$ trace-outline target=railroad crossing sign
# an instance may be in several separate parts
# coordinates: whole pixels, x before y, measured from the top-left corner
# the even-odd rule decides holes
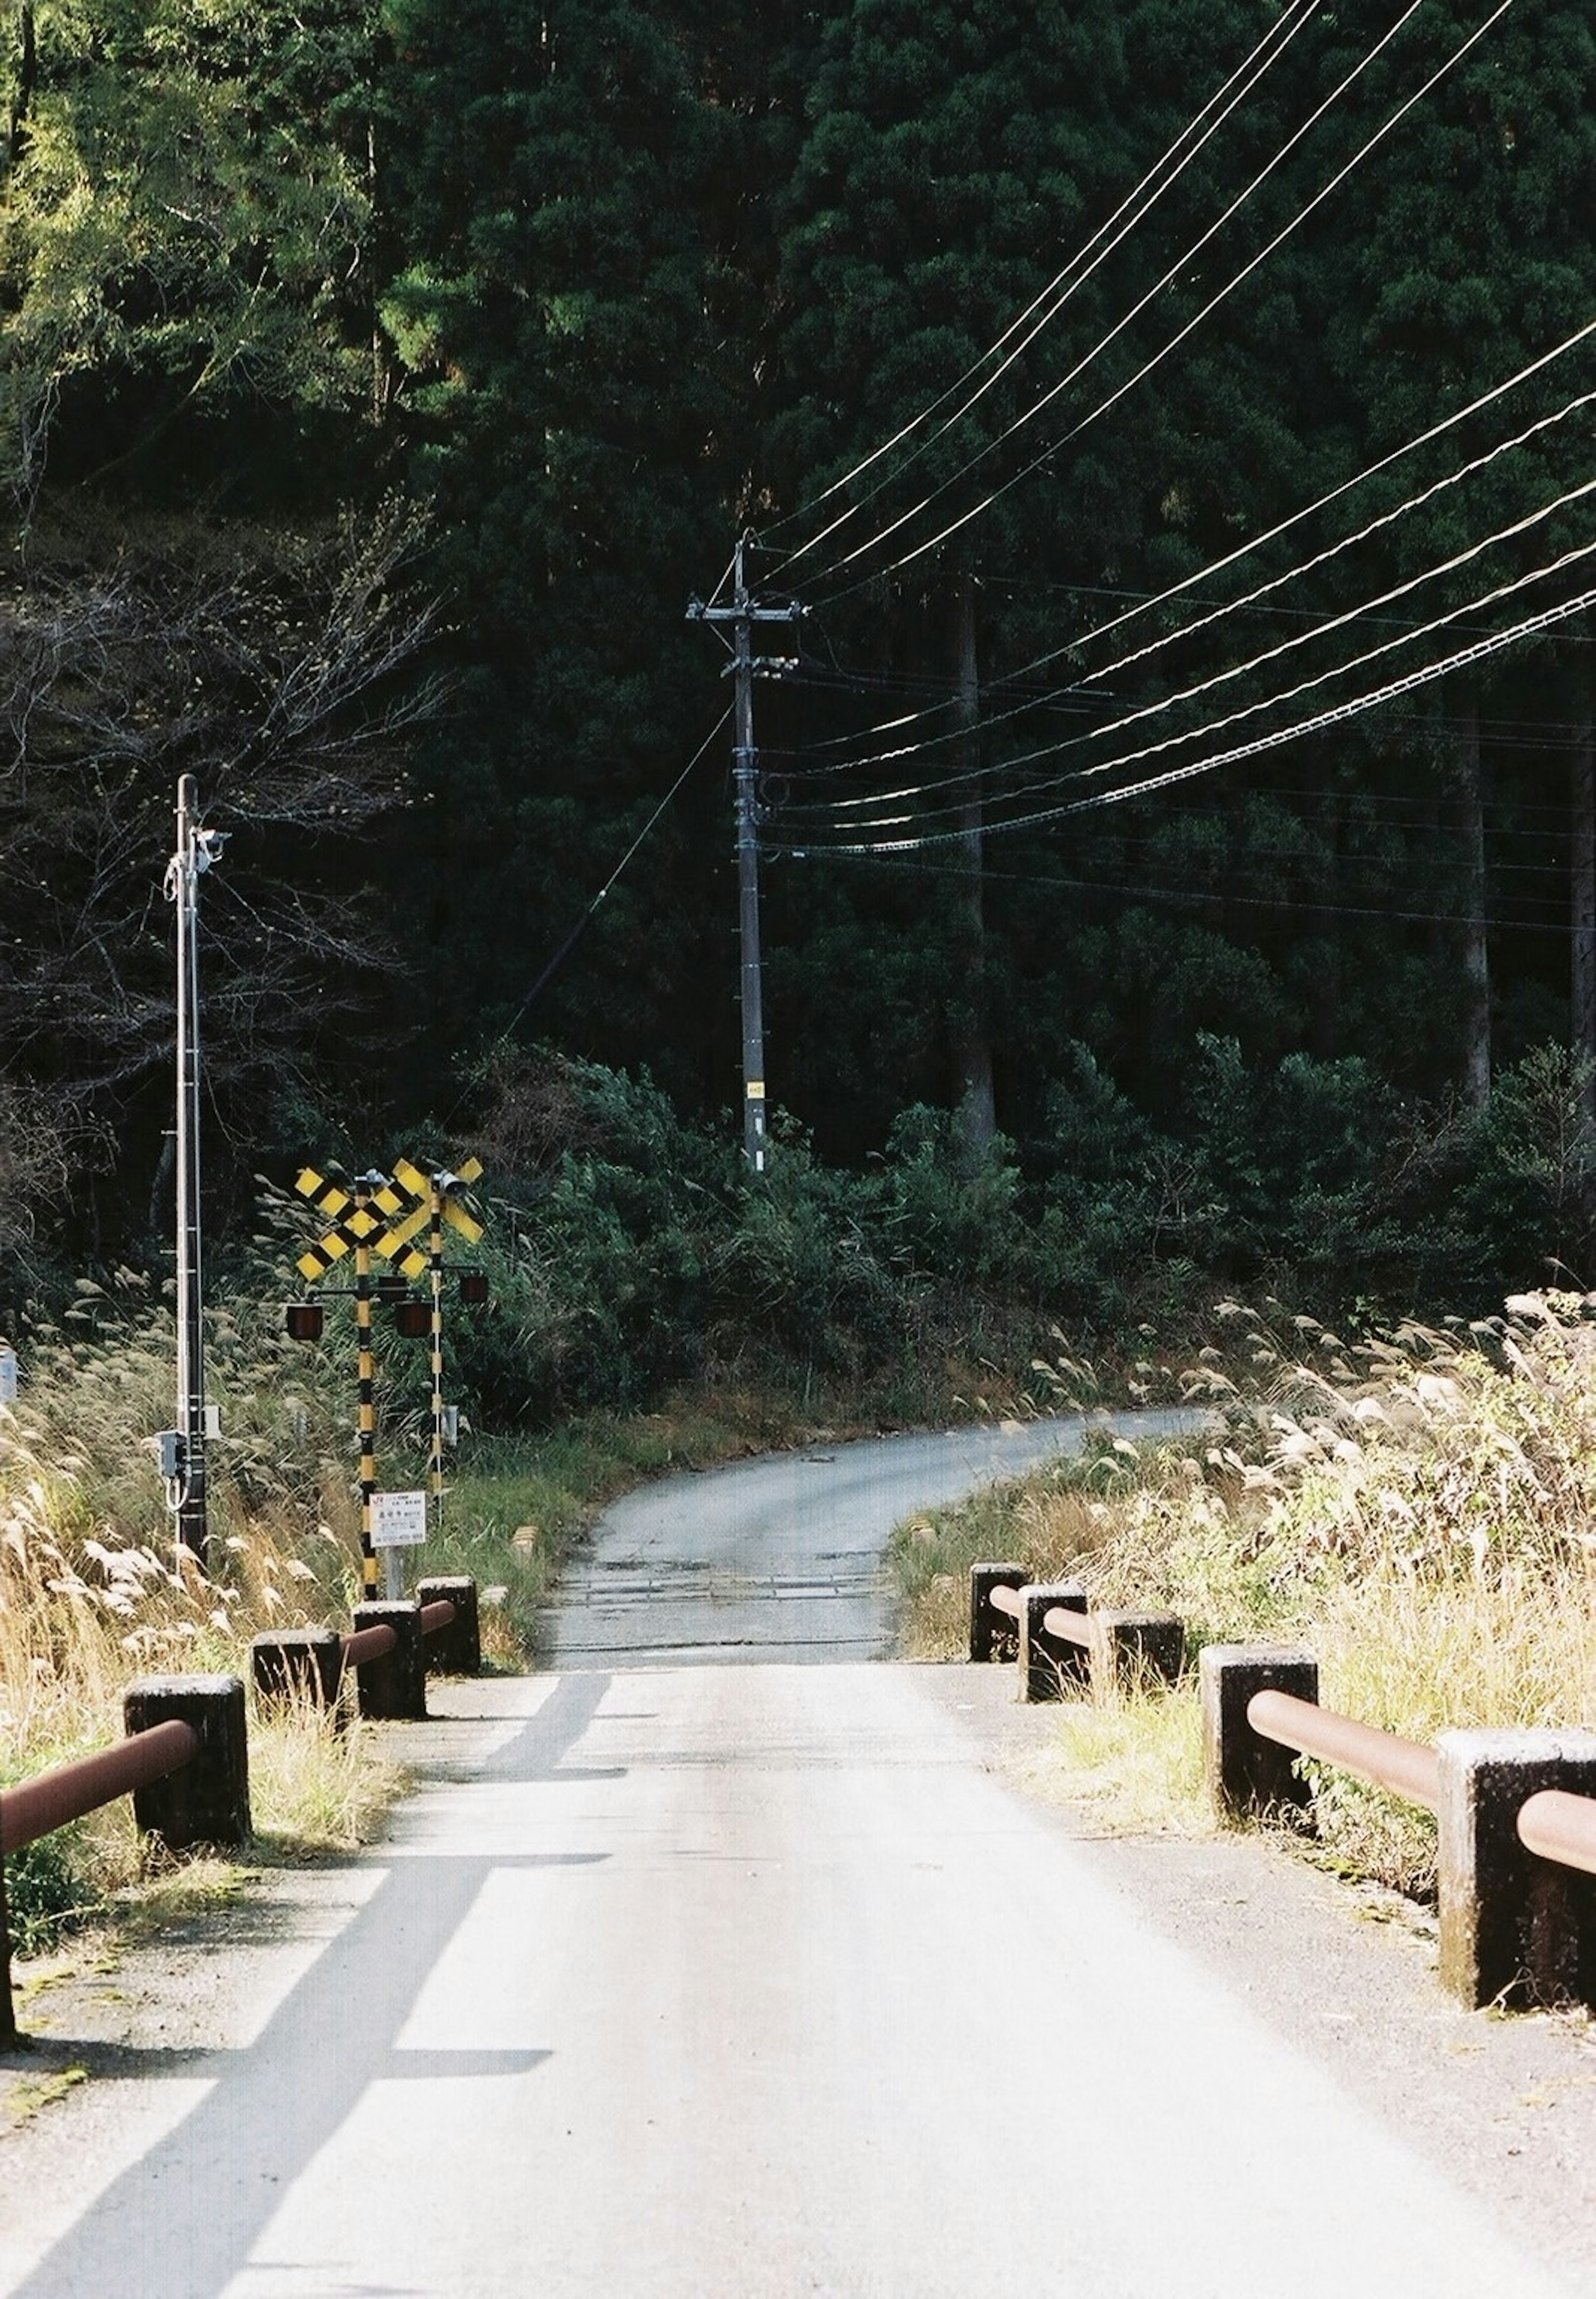
[[[481,1175],[482,1165],[474,1156],[463,1164],[459,1173],[430,1175],[404,1158],[396,1162],[395,1175],[357,1199],[341,1184],[307,1167],[298,1175],[295,1187],[331,1224],[322,1238],[298,1256],[296,1266],[308,1282],[317,1282],[347,1254],[362,1247],[379,1254],[407,1278],[417,1279],[428,1269],[428,1256],[411,1242],[430,1223],[435,1179],[442,1199],[442,1216],[470,1244],[479,1241],[484,1226],[455,1194]]]
[[[323,1237],[300,1255],[295,1265],[308,1282],[316,1282],[349,1253],[360,1248],[380,1249],[389,1222],[407,1215],[411,1193],[386,1182],[359,1200],[339,1184],[307,1167],[298,1175],[295,1187],[332,1224]],[[412,1268],[404,1274],[414,1275],[420,1271]]]
[[[468,1242],[476,1243],[483,1235],[483,1224],[461,1202],[455,1192],[478,1179],[484,1169],[474,1156],[463,1164],[458,1174],[429,1175],[402,1157],[395,1164],[395,1183],[419,1202],[415,1209],[388,1230],[385,1238],[374,1241],[377,1250],[395,1262],[407,1275],[418,1275],[427,1266],[426,1259],[412,1249],[402,1258],[410,1241],[430,1223],[435,1178],[441,1194],[443,1220],[456,1229]]]

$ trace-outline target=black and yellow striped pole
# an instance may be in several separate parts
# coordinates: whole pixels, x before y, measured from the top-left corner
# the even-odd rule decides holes
[[[430,1349],[431,1356],[431,1439],[430,1486],[435,1531],[441,1521],[444,1492],[444,1434],[445,1420],[442,1340],[443,1319],[445,1177],[435,1172],[430,1177],[430,1211],[429,1262],[431,1290]]]
[[[357,1221],[355,1306],[358,1364],[362,1573],[364,1599],[370,1602],[377,1598],[377,1560],[373,1540],[373,1498],[376,1484],[374,1374],[371,1306],[371,1244],[365,1224]],[[370,1173],[357,1178],[354,1186],[357,1214],[366,1211],[372,1191],[387,1178]]]

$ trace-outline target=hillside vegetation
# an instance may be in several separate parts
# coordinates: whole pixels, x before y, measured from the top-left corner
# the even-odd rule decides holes
[[[247,1234],[254,1174],[493,1131],[501,1068],[545,1044],[556,1059],[655,1085],[677,1124],[727,1139],[738,1088],[736,885],[716,636],[684,611],[714,591],[739,532],[760,593],[808,610],[756,685],[768,1056],[783,1187],[910,1232],[932,1163],[985,1189],[981,1258],[1051,1315],[1084,1324],[1207,1300],[1301,1265],[1309,1306],[1474,1311],[1589,1257],[1592,765],[1584,580],[1596,37],[1584,0],[1368,0],[1288,21],[1270,0],[21,0],[0,25],[0,1312],[55,1269],[159,1273],[170,1209],[170,934],[159,900],[178,774],[229,838],[204,883],[209,1217]]]

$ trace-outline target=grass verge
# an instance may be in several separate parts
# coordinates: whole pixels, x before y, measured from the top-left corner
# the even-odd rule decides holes
[[[1034,1579],[1080,1578],[1097,1604],[1172,1609],[1185,1620],[1192,1651],[1211,1640],[1301,1642],[1318,1655],[1324,1705],[1424,1743],[1448,1727],[1588,1725],[1596,1713],[1596,1638],[1592,1612],[1596,1489],[1596,1324],[1577,1297],[1520,1298],[1506,1317],[1465,1330],[1410,1327],[1352,1344],[1314,1324],[1225,1304],[1231,1347],[1205,1352],[1185,1390],[1214,1409],[1218,1426],[1204,1439],[1141,1450],[1115,1439],[948,1510],[925,1513],[900,1527],[892,1544],[910,1651],[952,1657],[963,1648],[968,1564],[982,1556],[1021,1560]],[[1118,1714],[1067,1711],[1054,1759],[1060,1785],[1119,1826],[1207,1827],[1195,1767],[1195,1694],[1189,1682],[1169,1694],[1133,1697]],[[1434,1891],[1434,1821],[1333,1768],[1307,1764],[1319,1857],[1346,1872],[1424,1899]]]

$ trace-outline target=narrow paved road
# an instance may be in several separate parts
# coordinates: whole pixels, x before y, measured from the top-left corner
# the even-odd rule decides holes
[[[752,1468],[639,1497],[611,1515],[556,1621],[552,1673],[440,1691],[458,1722],[428,1727],[446,1772],[403,1809],[391,1840],[319,1905],[256,1987],[226,2051],[145,2065],[54,2115],[81,2144],[48,2192],[37,2177],[49,2141],[24,2132],[0,2260],[26,2299],[988,2299],[1027,2291],[1102,2299],[1551,2299],[1596,2284],[1555,2277],[1387,2116],[1106,1879],[1100,1855],[995,1778],[949,1690],[993,1674],[867,1664],[883,1620],[870,1560],[893,1515],[951,1490],[953,1454],[902,1452],[913,1490],[892,1485],[882,1445],[851,1458]],[[787,1480],[794,1503],[769,1515],[768,1480]]]
[[[912,1510],[948,1502],[1081,1442],[1083,1423],[1073,1415],[1026,1424],[980,1425],[941,1434],[894,1436],[751,1461],[706,1475],[679,1476],[635,1492],[606,1513],[565,1578],[546,1627],[553,1665],[656,1665],[751,1657],[766,1662],[876,1658],[885,1649],[890,1624],[881,1554],[893,1527]],[[1190,1413],[1151,1411],[1124,1415],[1115,1426],[1151,1439],[1193,1423]]]

